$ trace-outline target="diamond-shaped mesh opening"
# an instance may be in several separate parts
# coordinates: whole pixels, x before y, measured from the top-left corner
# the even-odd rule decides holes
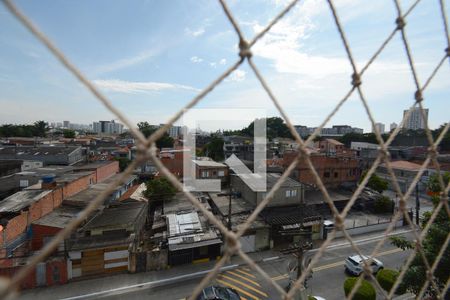
[[[177,112],[160,128],[147,139],[133,125],[122,112],[115,108],[111,103],[65,56],[10,0],[4,0],[5,5],[18,20],[59,59],[62,64],[109,110],[128,127],[136,139],[138,148],[138,156],[128,167],[117,181],[111,184],[108,189],[100,194],[74,219],[62,230],[24,267],[1,289],[2,297],[15,290],[37,264],[45,260],[71,232],[75,230],[87,216],[97,208],[104,200],[135,168],[141,162],[151,159],[162,173],[178,190],[183,191],[191,203],[208,218],[208,220],[222,232],[226,246],[223,256],[209,273],[196,287],[192,293],[191,299],[195,299],[200,292],[213,280],[227,261],[233,255],[238,255],[256,272],[278,291],[282,299],[292,299],[299,289],[304,289],[304,282],[336,235],[337,230],[341,230],[355,252],[362,254],[344,226],[344,221],[356,200],[368,183],[368,179],[382,162],[386,165],[395,191],[399,196],[399,208],[393,217],[393,221],[373,250],[371,256],[376,257],[388,236],[393,230],[397,220],[405,218],[415,238],[415,247],[405,264],[390,293],[385,292],[369,270],[370,261],[365,261],[367,275],[371,277],[377,291],[387,299],[391,299],[410,265],[414,260],[422,259],[425,267],[424,273],[426,277],[422,288],[417,295],[418,300],[431,292],[437,298],[444,299],[450,284],[450,279],[444,284],[438,285],[434,279],[434,273],[449,244],[450,237],[448,233],[437,256],[431,260],[424,251],[423,242],[437,217],[450,217],[450,210],[447,196],[450,189],[450,185],[445,186],[439,167],[437,147],[450,127],[448,122],[438,137],[434,140],[427,124],[426,132],[430,147],[426,159],[406,192],[402,193],[396,176],[390,164],[390,158],[387,149],[397,135],[414,107],[418,107],[423,115],[424,92],[450,55],[450,47],[449,30],[444,1],[440,0],[437,4],[441,14],[447,47],[431,73],[421,84],[416,70],[406,31],[406,21],[409,14],[418,7],[420,0],[415,1],[403,11],[398,0],[392,1],[398,15],[392,22],[392,31],[362,67],[358,68],[352,54],[351,47],[347,39],[333,0],[327,0],[331,18],[334,22],[352,69],[352,74],[348,74],[350,79],[348,91],[340,100],[315,131],[306,141],[301,138],[252,58],[252,47],[280,20],[301,1],[295,0],[291,2],[259,33],[249,40],[245,38],[239,25],[224,0],[219,1],[239,40],[238,49],[239,58],[236,62],[185,105],[184,109]],[[229,230],[209,211],[203,207],[191,193],[183,190],[182,184],[162,163],[156,155],[154,143],[171,126],[182,117],[184,111],[193,107],[235,70],[245,62],[253,71],[261,86],[283,118],[299,146],[299,154],[286,169],[277,182],[239,230],[235,233]],[[364,93],[363,77],[366,72],[395,36],[400,36],[404,48],[404,52],[415,87],[413,104],[401,122],[385,142],[377,129],[376,134],[379,146],[379,155],[343,210],[339,212],[314,167],[307,150],[306,145],[315,139],[326,124],[352,95],[359,98],[372,125],[376,128],[374,119]],[[239,243],[240,238],[263,209],[272,199],[275,193],[295,168],[301,158],[305,160],[334,217],[335,226],[321,246],[315,253],[307,267],[287,292],[247,255],[243,252]],[[420,232],[406,211],[406,200],[413,192],[414,188],[428,165],[434,165],[438,172],[438,177],[441,188],[440,201]],[[347,298],[351,299],[362,281],[361,276]]]

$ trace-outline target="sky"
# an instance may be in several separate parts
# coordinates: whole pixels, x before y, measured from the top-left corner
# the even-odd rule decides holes
[[[211,82],[238,60],[238,38],[217,0],[190,0],[154,1],[149,0],[119,1],[95,0],[91,1],[17,0],[16,4],[102,92],[121,111],[133,122],[147,121],[152,124],[164,123]],[[326,0],[303,0],[252,48],[255,62],[293,124],[317,127],[350,89],[352,70]],[[111,120],[116,118],[19,23],[4,6],[0,4],[0,123],[29,123],[41,119],[51,122],[91,123],[97,120]],[[415,88],[401,39],[398,33],[362,78],[362,89],[376,121],[385,123],[387,129],[392,122],[400,123],[404,110],[413,104]],[[334,0],[358,68],[362,67],[395,27],[396,12],[393,0]],[[442,57],[447,46],[438,1],[422,0],[407,18],[406,30],[419,80],[423,84]],[[248,108],[265,110],[267,116],[281,116],[245,62],[221,84],[203,99],[195,108]],[[246,38],[250,39],[265,27],[289,2],[280,0],[227,0],[228,4]],[[424,93],[424,106],[429,109],[429,126],[434,129],[449,120],[450,64],[446,61]],[[371,132],[370,121],[360,100],[355,93],[326,125],[348,124]],[[248,120],[219,122],[211,115],[213,127],[204,129],[238,129],[248,124]],[[400,1],[404,12],[413,1]]]

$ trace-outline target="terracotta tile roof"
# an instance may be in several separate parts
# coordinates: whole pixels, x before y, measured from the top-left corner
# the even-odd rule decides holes
[[[391,162],[392,169],[399,169],[413,171],[417,171],[420,169],[421,165],[407,161],[395,161]],[[385,164],[383,164],[381,165],[385,167]]]

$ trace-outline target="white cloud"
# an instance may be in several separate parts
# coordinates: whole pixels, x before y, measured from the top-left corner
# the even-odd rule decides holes
[[[118,70],[138,64],[143,62],[147,60],[157,54],[155,51],[146,51],[148,52],[143,52],[137,55],[125,58],[106,64],[100,66],[95,69],[95,73],[99,74],[104,73],[106,73]]]
[[[246,76],[246,71],[237,69],[231,74],[227,80],[227,81],[231,81],[240,82],[245,80]]]
[[[185,34],[190,36],[197,37],[203,35],[205,32],[205,28],[201,27],[200,28],[193,30],[189,28],[185,28]]]
[[[100,88],[110,91],[117,92],[126,93],[155,92],[165,90],[185,90],[198,91],[197,89],[189,86],[170,83],[152,82],[136,82],[119,80],[115,79],[109,80],[93,80],[94,84]]]
[[[194,63],[200,63],[204,60],[203,59],[196,56],[194,56],[190,58],[190,61]]]
[[[224,65],[226,64],[227,60],[224,58],[220,60],[219,63],[219,64]]]
[[[217,64],[216,62],[212,62],[208,64],[210,65],[210,66],[214,68],[216,68]]]

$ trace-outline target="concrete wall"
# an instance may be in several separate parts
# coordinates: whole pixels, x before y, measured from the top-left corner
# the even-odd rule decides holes
[[[347,233],[348,232],[350,236],[357,235],[379,231],[381,231],[385,230],[390,226],[391,222],[387,222],[385,223],[375,224],[371,225],[358,227],[347,229]],[[396,222],[394,229],[403,226],[403,220],[400,220]],[[343,237],[343,235],[342,231],[337,231],[335,237]]]

